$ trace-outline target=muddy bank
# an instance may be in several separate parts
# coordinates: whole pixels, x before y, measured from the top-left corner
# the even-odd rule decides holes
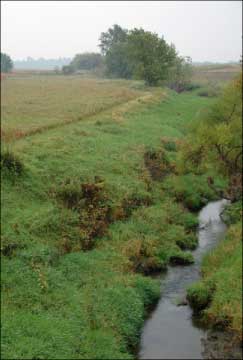
[[[240,341],[235,342],[231,342],[235,335],[229,332],[217,331],[210,330],[207,333],[206,337],[202,339],[203,347],[204,349],[202,354],[204,359],[231,359],[238,360],[242,359],[242,345]]]

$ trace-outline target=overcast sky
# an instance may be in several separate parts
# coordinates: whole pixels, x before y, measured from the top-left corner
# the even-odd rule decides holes
[[[164,36],[167,42],[174,43],[180,54],[184,56],[191,56],[194,61],[238,61],[242,52],[241,46],[242,36],[242,1],[236,1],[107,1],[1,1],[1,51],[7,53],[14,59],[21,59],[30,56],[34,58],[43,57],[47,58],[72,57],[77,53],[88,51],[98,51],[98,40],[101,32],[106,30],[116,23],[126,28],[142,27],[146,30],[152,31]]]

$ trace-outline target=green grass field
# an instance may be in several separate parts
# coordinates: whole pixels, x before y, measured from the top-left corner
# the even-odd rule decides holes
[[[130,359],[137,344],[147,308],[159,298],[161,292],[158,280],[143,275],[165,269],[168,264],[176,259],[186,264],[194,260],[189,251],[196,246],[195,229],[197,222],[196,216],[188,211],[188,204],[196,209],[202,205],[201,199],[213,200],[216,196],[208,187],[204,176],[186,175],[182,181],[174,169],[176,164],[176,150],[163,145],[163,139],[168,138],[174,147],[185,136],[189,123],[197,118],[202,110],[213,102],[213,98],[201,97],[192,92],[179,94],[163,89],[150,89],[137,82],[113,81],[65,77],[28,77],[23,79],[16,77],[3,79],[3,150],[14,154],[24,167],[19,173],[4,168],[2,172],[2,322],[3,326],[2,355],[3,359]],[[165,164],[170,170],[163,181],[156,179],[154,169]],[[176,201],[179,192],[186,193],[183,204]],[[224,187],[224,181],[218,178],[218,187]]]

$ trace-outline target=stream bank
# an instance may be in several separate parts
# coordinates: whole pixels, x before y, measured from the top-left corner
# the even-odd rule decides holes
[[[200,279],[200,271],[202,259],[205,254],[216,246],[217,244],[225,235],[226,227],[220,216],[223,209],[227,203],[227,199],[211,202],[202,209],[199,214],[199,225],[198,236],[199,244],[197,248],[193,253],[195,261],[192,265],[184,267],[178,266],[174,266],[169,268],[166,274],[161,276],[161,286],[163,295],[154,310],[146,321],[143,329],[138,357],[141,359],[203,359],[210,351],[205,348],[212,343],[212,337],[208,336],[207,330],[202,327],[194,316],[190,307],[184,300],[186,297],[186,288],[192,283]],[[180,302],[182,306],[177,306]]]

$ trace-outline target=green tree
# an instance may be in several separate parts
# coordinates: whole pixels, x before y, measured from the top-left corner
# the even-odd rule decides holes
[[[185,58],[177,56],[177,57],[174,61],[174,65],[170,67],[168,73],[167,85],[172,89],[178,92],[179,93],[187,89],[190,83],[191,83],[192,73],[193,72],[192,67],[192,61],[190,57],[185,57]]]
[[[201,116],[198,122],[193,125],[191,132],[182,152],[182,157],[185,171],[191,171],[195,169],[206,169],[212,167],[217,170],[222,174],[228,177],[230,185],[230,191],[233,192],[232,199],[236,199],[241,196],[242,190],[242,77],[241,75],[227,86],[224,91],[215,103],[206,111]]]
[[[99,46],[103,55],[105,56],[106,74],[112,77],[131,78],[132,74],[131,67],[128,60],[127,53],[127,40],[128,30],[122,28],[118,25],[113,25],[113,27],[109,28],[107,32],[103,32],[100,37],[100,42]]]
[[[1,53],[1,72],[10,72],[13,68],[13,63],[9,55],[5,54],[6,53]]]
[[[113,45],[112,49],[107,52],[105,60],[106,68],[106,72],[108,76],[127,79],[131,78],[133,74],[132,72],[132,68],[131,64],[128,59],[127,50],[127,44],[125,41],[124,43],[120,43],[116,44]]]
[[[99,46],[101,50],[101,53],[105,56],[110,51],[111,51],[114,45],[126,42],[128,30],[124,29],[118,25],[116,24],[111,28],[109,28],[107,32],[102,32],[100,38],[100,42]]]
[[[170,67],[174,64],[177,54],[174,45],[168,45],[162,36],[162,39],[155,33],[150,32],[142,29],[135,29],[130,31],[128,35],[127,46],[128,57],[131,68],[132,68],[133,76],[138,79],[144,79],[148,85],[157,85],[161,80],[165,80],[168,76],[168,72]]]

